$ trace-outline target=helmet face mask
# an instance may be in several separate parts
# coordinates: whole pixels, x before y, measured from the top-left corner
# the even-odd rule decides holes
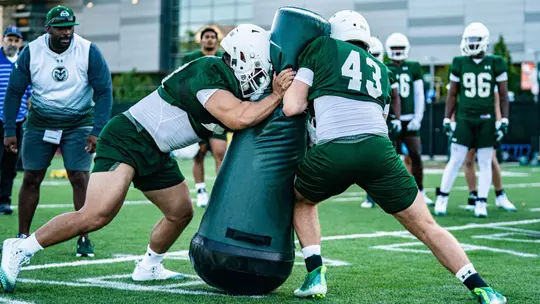
[[[476,56],[482,53],[487,51],[489,44],[489,30],[483,24],[478,22],[474,22],[467,26],[463,34],[461,46],[463,55]]]
[[[270,46],[269,34],[263,29],[255,25],[249,24],[242,24],[230,32],[222,41],[221,45],[226,52],[224,56],[224,60],[231,68],[239,82],[243,97],[247,98],[263,92],[271,82],[270,72],[272,68],[271,65],[269,52]]]
[[[406,36],[400,33],[392,33],[386,41],[386,49],[387,55],[391,60],[398,61],[402,61],[408,59],[408,54],[410,49],[410,45],[408,40]]]

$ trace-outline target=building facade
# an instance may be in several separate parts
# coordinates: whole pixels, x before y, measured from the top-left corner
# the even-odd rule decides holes
[[[361,12],[371,25],[372,34],[384,41],[392,32],[401,32],[408,36],[411,44],[410,58],[427,65],[430,59],[437,64],[449,64],[453,56],[458,55],[461,35],[467,23],[476,21],[483,22],[490,29],[492,46],[502,34],[515,62],[534,61],[534,51],[540,56],[540,40],[538,36],[540,29],[540,0],[455,0],[451,1],[435,0],[125,0],[57,0],[47,1],[47,5],[30,5],[33,9],[29,30],[35,35],[43,31],[40,18],[44,18],[44,11],[59,3],[72,6],[80,23],[75,31],[98,45],[108,62],[113,73],[129,71],[134,68],[142,72],[167,72],[179,65],[183,54],[198,48],[197,32],[206,25],[218,25],[224,34],[233,27],[241,23],[254,23],[270,30],[275,11],[280,7],[289,5],[310,9],[328,18],[337,11],[349,9]],[[10,20],[4,20],[5,26]],[[14,10],[5,9],[8,13]]]

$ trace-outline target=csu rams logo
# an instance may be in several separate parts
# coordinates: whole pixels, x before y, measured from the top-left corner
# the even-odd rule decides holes
[[[68,70],[64,67],[56,67],[52,72],[52,77],[55,81],[59,82],[63,82],[67,80],[68,78]]]

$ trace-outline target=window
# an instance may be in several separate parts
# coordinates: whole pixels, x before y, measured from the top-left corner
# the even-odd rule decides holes
[[[212,0],[192,0],[191,2],[191,6],[194,7],[200,7],[204,6],[208,7],[212,5]]]
[[[190,18],[190,22],[199,22],[203,23],[207,22],[212,19],[211,18],[211,8],[209,7],[205,7],[197,8],[193,7],[189,10],[191,11]]]
[[[218,23],[223,20],[228,20],[235,19],[235,6],[233,5],[226,5],[222,6],[215,6],[214,9],[214,16],[213,21],[218,22]]]
[[[181,8],[180,11],[180,20],[178,20],[182,23],[188,23],[190,20],[190,10],[186,8]]]
[[[246,4],[242,5],[238,5],[236,19],[250,19],[250,21],[253,17],[253,4],[249,4],[245,5]]]

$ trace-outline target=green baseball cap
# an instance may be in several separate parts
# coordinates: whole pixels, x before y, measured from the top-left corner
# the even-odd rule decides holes
[[[53,27],[66,27],[80,25],[76,23],[76,19],[72,9],[68,7],[59,5],[51,9],[47,14],[46,21],[46,25]]]

